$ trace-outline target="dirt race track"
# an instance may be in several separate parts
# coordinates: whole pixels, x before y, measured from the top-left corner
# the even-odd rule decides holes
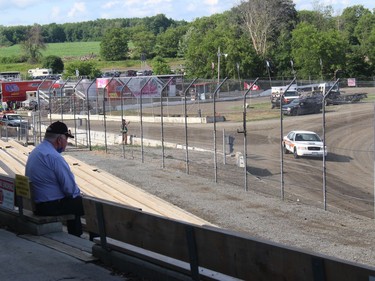
[[[373,244],[375,237],[374,208],[374,109],[373,98],[359,103],[326,107],[326,141],[329,152],[326,165],[327,211],[323,210],[323,165],[321,159],[294,158],[291,154],[284,155],[284,177],[285,199],[280,201],[280,171],[280,120],[266,120],[248,123],[248,191],[244,191],[243,169],[236,166],[234,157],[227,157],[227,164],[223,166],[222,155],[218,155],[218,174],[217,183],[213,181],[212,124],[189,125],[189,146],[204,148],[211,152],[190,151],[190,174],[185,173],[184,150],[165,149],[165,168],[161,168],[160,148],[145,148],[144,163],[140,161],[139,147],[126,147],[125,158],[121,153],[121,146],[110,147],[108,153],[98,151],[93,153],[76,151],[69,152],[72,156],[105,170],[218,226],[246,233],[256,237],[364,264],[375,266],[375,248]],[[302,116],[286,117],[283,121],[284,134],[293,129],[313,130],[322,135],[322,113]],[[239,122],[217,122],[217,141],[219,150],[222,140],[221,132],[224,128],[226,133],[235,136],[234,151],[243,151],[243,135],[236,132],[243,125]],[[170,142],[184,143],[184,126],[176,124],[164,124],[164,140]],[[160,138],[160,125],[144,123],[144,138]],[[225,111],[239,105],[241,101],[218,103],[217,110],[225,115]],[[130,132],[138,134],[140,125],[133,122],[130,126]],[[365,90],[371,95],[375,94],[375,88]],[[118,123],[113,125],[113,130],[118,130]]]
[[[373,194],[374,182],[374,106],[371,100],[363,102],[326,107],[325,129],[327,149],[329,153],[326,159],[326,196],[324,195],[323,174],[323,163],[321,159],[307,158],[294,159],[292,154],[283,154],[284,189],[285,196],[292,200],[303,201],[322,208],[325,200],[328,208],[337,208],[347,210],[370,218],[374,218],[374,198]],[[291,130],[313,130],[323,137],[323,119],[321,113],[301,116],[283,117],[283,133],[278,119],[251,122],[247,123],[247,171],[252,178],[248,178],[248,188],[256,190],[257,186],[254,181],[264,182],[267,186],[267,191],[261,186],[261,191],[275,196],[281,193],[281,160],[280,143],[281,135],[285,135]],[[244,174],[240,168],[234,165],[235,159],[229,157],[226,165],[222,165],[222,154],[217,155],[218,168],[217,181],[232,184],[239,187],[245,187]],[[189,146],[213,150],[212,124],[189,125]],[[242,122],[217,122],[217,151],[222,152],[222,131],[235,137],[234,152],[243,152],[244,142],[243,135],[236,131],[242,129]],[[214,173],[212,153],[198,164],[192,160],[190,166],[191,173],[213,178]],[[184,125],[164,124],[164,140],[184,144]],[[242,101],[217,102],[217,111],[224,115],[234,107],[241,106]],[[156,138],[160,137],[160,125],[144,123],[145,137]],[[357,90],[373,94],[375,88]],[[136,124],[132,124],[131,131],[136,132],[140,129]],[[183,159],[183,155],[177,156],[170,152],[173,157]],[[201,107],[213,107],[209,104],[202,104]],[[252,114],[250,107],[247,114]],[[180,169],[183,170],[184,166],[180,164]],[[173,112],[173,108],[168,108],[169,111]]]

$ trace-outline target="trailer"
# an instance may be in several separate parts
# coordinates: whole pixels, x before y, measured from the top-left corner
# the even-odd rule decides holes
[[[7,81],[9,82],[0,82],[1,85],[0,90],[2,102],[21,102],[26,100],[27,96],[26,92],[31,91],[37,91],[39,86],[42,82],[43,81],[11,81],[13,82]]]
[[[294,99],[299,97],[303,98],[310,97],[319,98],[323,100],[324,95],[330,90],[324,101],[324,105],[335,105],[353,103],[359,102],[367,97],[367,93],[346,93],[340,90],[337,84],[335,86],[331,81],[326,83],[313,84],[303,85],[292,85],[284,95],[283,98],[282,105],[287,104]],[[287,87],[282,86],[280,87],[272,87],[271,100],[272,108],[280,107],[280,97]],[[334,87],[331,89],[332,85]]]
[[[52,84],[53,81],[31,80],[26,80],[22,81],[0,81],[0,93],[2,102],[22,102],[26,100],[32,98],[30,97],[36,98],[37,92],[42,83],[44,88],[49,88]]]
[[[33,78],[35,79],[39,79],[47,77],[52,75],[53,73],[52,69],[42,68],[37,68],[33,69],[29,69],[28,71],[28,75]]]
[[[325,99],[325,105],[336,105],[343,104],[360,102],[362,99],[367,98],[367,93],[348,93],[337,91],[331,91],[327,96]]]

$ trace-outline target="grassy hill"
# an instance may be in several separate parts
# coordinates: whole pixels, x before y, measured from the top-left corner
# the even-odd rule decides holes
[[[141,62],[137,60],[115,61],[102,61],[99,56],[100,46],[100,42],[72,42],[70,43],[51,43],[47,45],[47,49],[41,52],[43,56],[55,55],[61,57],[65,64],[75,60],[79,60],[82,58],[91,56],[97,65],[98,68],[102,70],[118,70],[122,71],[128,69],[132,69],[136,70],[141,69]],[[42,67],[37,64],[33,65],[25,63],[0,64],[0,71],[20,71],[22,74],[26,74],[28,69]],[[12,57],[17,56],[22,52],[19,44],[9,47],[1,47],[0,57]],[[174,65],[184,64],[179,60],[172,59],[168,60],[173,68]]]
[[[100,42],[72,42],[70,43],[53,43],[47,44],[47,49],[42,51],[43,56],[55,55],[63,58],[66,57],[78,58],[85,55],[92,54],[99,55],[100,46]],[[16,56],[20,54],[21,49],[19,44],[9,47],[2,47],[0,56],[5,57]]]

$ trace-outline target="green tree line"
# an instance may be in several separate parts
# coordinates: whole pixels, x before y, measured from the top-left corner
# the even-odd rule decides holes
[[[261,76],[297,76],[302,79],[330,79],[338,77],[354,77],[362,79],[372,79],[375,75],[375,13],[361,5],[357,5],[346,8],[340,15],[335,15],[331,6],[323,6],[316,2],[313,10],[297,11],[292,0],[242,0],[237,6],[225,12],[207,17],[198,18],[191,22],[172,20],[161,14],[152,17],[125,19],[100,19],[88,22],[24,26],[0,27],[0,46],[6,46],[17,44],[25,44],[25,50],[29,50],[24,59],[40,59],[38,46],[48,48],[48,43],[86,41],[100,41],[100,59],[109,61],[144,58],[148,60],[155,58],[155,66],[163,72],[170,71],[165,66],[165,58],[180,58],[185,61],[184,72],[189,76],[205,78],[225,77],[234,78],[245,78]],[[38,43],[31,44],[30,38],[36,38]],[[40,36],[35,36],[35,32],[39,32]],[[220,68],[217,66],[220,58]]]

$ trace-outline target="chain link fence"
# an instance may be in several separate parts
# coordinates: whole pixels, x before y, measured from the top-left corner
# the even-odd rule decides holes
[[[70,149],[77,148],[91,150],[99,149],[124,158],[124,161],[156,162],[163,168],[173,169],[195,176],[210,178],[215,182],[227,183],[237,190],[252,190],[287,200],[313,205],[320,208],[349,211],[369,217],[374,217],[374,99],[375,95],[374,81],[357,81],[358,91],[368,91],[367,98],[362,101],[326,107],[325,114],[326,122],[325,141],[328,148],[328,155],[323,164],[322,158],[308,158],[294,159],[292,155],[284,155],[281,143],[282,137],[291,130],[300,129],[313,131],[323,136],[323,113],[290,117],[282,115],[280,110],[271,108],[269,87],[288,85],[292,80],[271,81],[264,79],[257,80],[258,90],[248,90],[254,80],[221,80],[187,79],[182,76],[146,77],[130,77],[108,78],[98,80],[74,79],[52,87],[50,83],[40,87],[38,96],[40,108],[27,113],[31,126],[30,130],[2,128],[1,137],[14,137],[26,143],[39,144],[47,126],[54,121],[65,121],[75,136]],[[123,145],[121,141],[121,119],[126,119],[129,123],[128,137],[130,145]],[[347,81],[340,81],[340,86],[343,90],[355,92],[355,88],[345,88]],[[298,81],[298,85],[308,85],[319,81]]]

